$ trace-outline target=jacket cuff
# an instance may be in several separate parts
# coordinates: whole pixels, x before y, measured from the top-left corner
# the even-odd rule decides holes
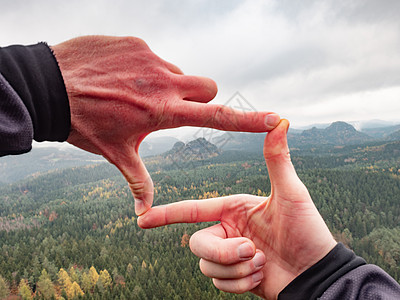
[[[338,243],[327,255],[314,265],[302,273],[297,277],[287,286],[281,291],[278,297],[279,300],[298,299],[316,299],[322,295],[328,288],[332,284],[345,274],[361,265],[366,264],[365,260],[355,255],[354,252],[346,248],[342,243]]]
[[[57,62],[50,48],[44,42],[39,44],[27,46],[16,45],[3,48],[0,48],[0,72],[20,97],[29,112],[32,121],[34,132],[33,138],[37,141],[56,141],[63,142],[68,138],[71,124],[70,117],[70,110],[68,97],[62,75]]]

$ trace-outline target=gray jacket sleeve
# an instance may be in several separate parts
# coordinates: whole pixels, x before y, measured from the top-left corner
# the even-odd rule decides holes
[[[0,72],[0,156],[8,154],[18,154],[28,152],[31,148],[33,137],[33,127],[31,118],[27,109],[21,99],[8,82]]]
[[[400,299],[400,285],[379,267],[372,265],[367,265],[365,261],[356,255],[339,242],[325,257],[302,273],[284,288],[278,296],[278,300],[287,300],[291,299],[302,300],[311,300],[315,299],[328,300],[367,300],[372,299],[377,300],[381,299],[394,300]]]
[[[340,278],[329,287],[320,298],[321,300],[344,299],[360,299],[367,300],[400,299],[400,286],[396,281],[380,268],[374,265],[363,265],[351,271]]]

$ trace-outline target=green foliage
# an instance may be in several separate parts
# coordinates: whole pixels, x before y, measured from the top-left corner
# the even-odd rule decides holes
[[[39,280],[37,283],[37,289],[39,293],[40,296],[44,299],[50,299],[54,298],[55,293],[55,289],[53,284],[48,274],[44,268],[42,271],[41,277],[40,275]]]
[[[35,299],[43,298],[77,296],[84,292],[83,299],[253,299],[258,297],[248,293],[244,295],[229,295],[214,288],[211,281],[202,275],[198,267],[198,259],[181,243],[196,231],[211,224],[178,224],[152,230],[141,230],[136,223],[132,196],[123,178],[108,164],[61,170],[0,188],[0,294],[7,281],[16,292],[23,281],[37,293]],[[337,239],[342,241],[371,263],[377,264],[399,281],[400,253],[400,160],[395,143],[336,148],[292,151],[292,157],[300,177],[309,189],[318,209]],[[227,152],[206,161],[188,161],[173,165],[152,161],[149,165],[155,185],[155,205],[186,199],[198,199],[240,193],[268,196],[270,186],[264,161],[261,155]],[[75,282],[74,293],[70,289]]]
[[[5,299],[9,294],[9,288],[7,283],[4,278],[0,275],[0,299]]]

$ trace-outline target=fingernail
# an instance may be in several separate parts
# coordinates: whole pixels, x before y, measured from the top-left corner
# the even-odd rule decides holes
[[[252,246],[248,243],[243,243],[238,247],[238,251],[239,257],[244,259],[245,258],[249,259],[250,258],[254,255],[254,250]]]
[[[256,268],[263,266],[265,263],[265,259],[264,255],[258,252],[259,253],[256,253],[253,259],[253,262]]]
[[[272,113],[270,114],[268,114],[265,118],[265,123],[267,127],[273,128],[277,126],[280,120],[280,116],[278,114]]]
[[[145,207],[143,201],[139,200],[135,200],[135,213],[139,216],[145,213]]]
[[[263,273],[260,271],[252,275],[253,282],[260,282],[263,278]]]

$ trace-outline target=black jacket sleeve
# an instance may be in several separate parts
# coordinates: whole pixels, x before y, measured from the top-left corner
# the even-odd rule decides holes
[[[367,265],[363,259],[357,256],[350,250],[346,248],[343,244],[339,243],[321,260],[298,276],[286,287],[281,292],[278,297],[279,300],[294,299],[304,300],[317,299],[325,300],[344,299],[372,299],[400,299],[400,288],[399,284],[379,267],[371,265]]]
[[[27,46],[16,45],[0,49],[0,155],[27,153],[31,148],[32,139],[39,141],[65,141],[68,137],[70,129],[70,112],[68,98],[63,79],[56,60],[50,48],[44,42],[35,45]]]

